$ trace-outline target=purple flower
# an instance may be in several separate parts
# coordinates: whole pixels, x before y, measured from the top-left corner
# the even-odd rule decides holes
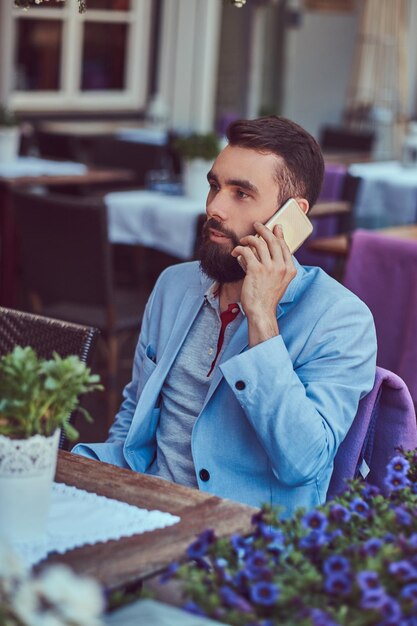
[[[198,539],[207,543],[207,544],[211,544],[215,542],[217,538],[215,533],[213,529],[205,529],[198,537]]]
[[[387,473],[406,475],[410,467],[409,461],[405,457],[397,455],[392,458],[387,465]]]
[[[189,558],[194,559],[199,559],[206,555],[208,547],[208,543],[198,539],[189,546],[186,551]]]
[[[258,530],[260,535],[268,541],[280,541],[283,545],[285,541],[285,537],[283,532],[261,521],[258,526]]]
[[[244,592],[248,589],[250,582],[256,577],[249,571],[245,569],[239,571],[234,575],[232,580],[234,585],[239,591]]]
[[[318,531],[313,530],[309,534],[305,536],[300,539],[299,544],[302,549],[316,549],[328,543],[328,536],[324,533]]]
[[[325,581],[324,587],[326,592],[333,595],[346,595],[350,593],[352,586],[351,577],[345,572],[341,572],[339,573],[335,573],[328,576]]]
[[[411,549],[412,551],[416,551],[417,549],[417,533],[413,533],[408,537],[407,542],[407,547]]]
[[[268,565],[268,559],[266,554],[261,550],[257,550],[254,552],[245,559],[245,563],[246,569],[255,574],[260,573],[265,570]]]
[[[189,601],[184,604],[182,608],[186,611],[195,615],[206,617],[207,614],[194,602],[193,601]]]
[[[230,542],[235,551],[238,555],[244,554],[246,551],[248,546],[247,544],[247,540],[241,536],[239,535],[232,535],[230,538]]]
[[[381,590],[379,578],[377,573],[373,571],[365,571],[358,572],[356,579],[358,584],[362,591],[366,592],[372,592],[376,590]]]
[[[384,484],[389,491],[398,491],[403,489],[409,486],[410,482],[406,475],[393,472],[389,472],[386,476],[384,480]]]
[[[381,493],[380,489],[375,485],[368,483],[366,483],[363,488],[362,491],[362,495],[366,500],[371,499],[375,497]]]
[[[187,555],[192,559],[199,559],[206,555],[209,545],[215,541],[216,537],[214,531],[211,529],[207,529],[197,537],[197,538],[187,549]]]
[[[349,507],[352,512],[360,516],[365,517],[366,517],[369,510],[369,507],[367,503],[361,498],[356,498],[350,503]]]
[[[390,563],[388,569],[391,574],[403,582],[407,582],[417,578],[417,570],[409,561],[405,560]]]
[[[223,583],[228,583],[232,581],[232,577],[226,568],[228,564],[228,560],[221,558],[216,558],[213,563],[214,569],[215,570],[219,580]]]
[[[234,608],[245,613],[248,613],[252,611],[252,607],[248,601],[242,596],[236,593],[234,590],[227,586],[222,586],[219,591],[220,596],[223,602],[229,607]]]
[[[306,528],[309,528],[315,531],[324,531],[328,524],[327,518],[324,514],[317,510],[313,510],[304,515],[301,521]]]
[[[253,602],[265,606],[272,606],[276,601],[279,596],[279,590],[278,586],[273,583],[261,581],[254,584],[250,589],[250,596]]]
[[[414,607],[417,606],[417,583],[410,583],[402,588],[400,595],[404,598],[412,601]]]
[[[383,604],[379,609],[380,614],[387,620],[391,620],[395,624],[395,620],[399,620],[402,616],[402,612],[400,604],[393,598],[387,595]]]
[[[409,526],[411,525],[413,521],[411,516],[409,512],[402,506],[399,506],[394,509],[396,518],[396,521],[400,524],[405,526]]]
[[[348,573],[350,570],[350,564],[348,559],[342,556],[336,555],[332,555],[325,560],[323,564],[323,570],[325,574],[329,575],[339,573]]]
[[[179,563],[177,562],[172,562],[161,575],[159,581],[162,584],[164,584],[171,580],[177,571],[179,567]]]
[[[335,522],[339,522],[344,523],[349,522],[351,517],[351,513],[343,506],[339,504],[334,504],[330,509],[329,513],[329,517],[330,521]]]
[[[310,611],[310,616],[313,626],[339,626],[339,624],[334,621],[326,612],[320,609],[314,608]]]
[[[366,556],[376,556],[380,549],[383,544],[383,543],[380,539],[376,538],[371,538],[365,542],[361,548],[361,553]]]
[[[388,597],[385,591],[381,588],[373,590],[370,590],[363,594],[360,604],[361,608],[365,609],[378,610],[382,609],[386,602]]]

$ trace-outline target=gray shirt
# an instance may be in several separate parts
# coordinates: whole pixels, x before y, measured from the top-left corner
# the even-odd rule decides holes
[[[216,355],[221,324],[217,284],[213,284],[205,295],[205,299],[189,332],[164,382],[161,393],[161,411],[159,423],[156,433],[157,447],[156,457],[146,473],[158,476],[177,483],[197,488],[197,482],[191,450],[191,435],[194,424],[202,408],[215,368],[211,367]],[[226,327],[223,344],[216,360],[216,365],[236,329],[242,320],[243,314],[239,307],[237,315]]]

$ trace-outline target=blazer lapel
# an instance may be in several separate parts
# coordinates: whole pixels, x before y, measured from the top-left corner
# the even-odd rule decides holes
[[[248,330],[247,317],[244,318],[230,341],[221,357],[220,363],[224,362],[233,356],[239,354],[248,348]],[[293,301],[304,272],[303,268],[293,256],[294,263],[297,270],[297,275],[289,285],[280,302],[277,306],[277,321],[284,313],[283,305]],[[213,376],[202,410],[203,410],[217,388],[223,377],[220,367],[216,367]]]

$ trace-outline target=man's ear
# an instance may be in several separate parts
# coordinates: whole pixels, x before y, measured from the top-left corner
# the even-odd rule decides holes
[[[305,214],[307,214],[309,210],[309,203],[307,199],[303,198],[297,198],[299,197],[295,198],[300,207]]]

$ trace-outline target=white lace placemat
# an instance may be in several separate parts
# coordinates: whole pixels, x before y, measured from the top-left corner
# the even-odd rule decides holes
[[[44,559],[51,552],[57,552],[62,554],[71,549],[85,545],[112,540],[170,526],[180,521],[179,517],[161,511],[142,509],[132,505],[82,490],[60,483],[54,483],[46,535],[43,541],[13,544],[13,548],[20,554],[25,564],[29,567]]]

